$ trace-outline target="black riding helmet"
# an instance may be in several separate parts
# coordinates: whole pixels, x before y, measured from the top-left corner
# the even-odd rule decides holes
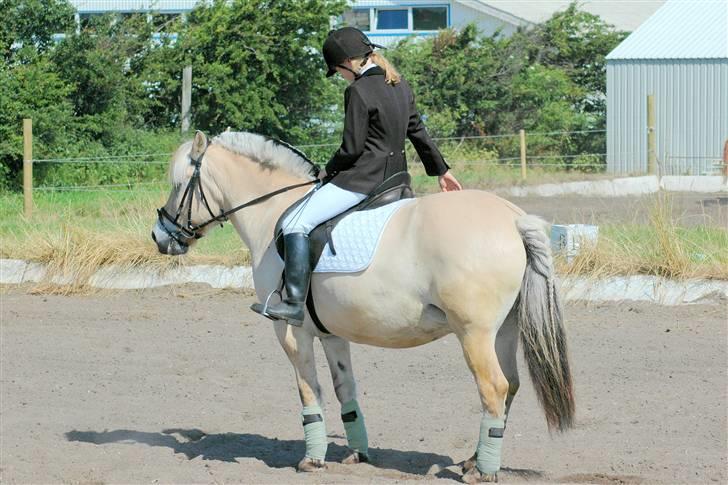
[[[346,60],[352,58],[365,57],[373,52],[374,47],[381,48],[383,47],[372,43],[363,32],[353,27],[346,27],[339,29],[330,31],[322,49],[324,58],[328,67],[327,78],[336,73],[336,67]]]

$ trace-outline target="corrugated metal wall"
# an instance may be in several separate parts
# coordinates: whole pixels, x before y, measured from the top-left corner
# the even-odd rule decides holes
[[[664,60],[607,60],[607,164],[609,172],[620,174],[645,173],[647,169],[647,95],[652,94],[655,98],[656,144],[658,161],[662,175],[692,174],[697,175],[715,172],[715,166],[722,157],[724,143],[728,138],[728,59],[697,59],[693,60],[668,59]]]

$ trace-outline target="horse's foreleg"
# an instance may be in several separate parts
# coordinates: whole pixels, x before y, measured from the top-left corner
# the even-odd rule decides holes
[[[297,467],[299,471],[313,471],[325,467],[325,458],[328,445],[323,411],[321,406],[322,400],[320,386],[317,379],[313,345],[314,336],[304,328],[293,327],[283,323],[276,323],[275,328],[278,338],[294,368],[300,397],[302,405],[302,419],[306,448],[306,454]]]
[[[363,415],[356,399],[356,388],[351,361],[349,342],[339,337],[332,336],[323,338],[321,340],[328,362],[336,395],[341,405],[341,416],[345,429],[349,448],[352,452],[343,460],[343,464],[352,464],[368,461],[368,439]]]
[[[505,424],[506,408],[506,397],[508,393],[509,385],[500,367],[495,348],[495,336],[492,331],[469,324],[459,336],[466,361],[475,378],[479,392],[483,409],[483,415],[481,421],[479,440],[475,456],[475,466],[467,467],[463,479],[467,483],[473,483],[481,481],[497,481],[497,473],[500,468],[502,441]]]

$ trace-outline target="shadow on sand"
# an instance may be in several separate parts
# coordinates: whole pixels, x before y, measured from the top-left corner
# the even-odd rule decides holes
[[[305,443],[301,440],[281,440],[254,434],[225,433],[221,434],[208,434],[198,429],[166,429],[161,432],[146,432],[120,429],[109,431],[71,431],[64,434],[69,441],[89,443],[100,445],[114,443],[145,444],[149,446],[170,448],[176,453],[183,454],[189,459],[200,457],[204,460],[215,460],[227,462],[234,462],[242,458],[251,458],[261,460],[268,466],[274,468],[294,467],[305,453]],[[378,468],[397,470],[408,474],[426,475],[434,463],[444,468],[455,464],[450,457],[437,454],[379,448],[370,448],[369,453],[372,465]],[[349,453],[346,447],[333,443],[329,443],[326,461],[339,462]],[[452,471],[445,469],[435,475],[444,478],[454,478]]]

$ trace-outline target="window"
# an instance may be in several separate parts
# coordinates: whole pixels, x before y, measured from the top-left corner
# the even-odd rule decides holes
[[[376,9],[376,26],[377,30],[408,30],[408,9],[382,9],[384,10]]]
[[[80,29],[83,31],[95,32],[96,28],[96,24],[100,16],[99,14],[87,13],[80,13],[79,16]]]
[[[342,14],[342,21],[343,25],[357,28],[363,31],[370,31],[370,13],[369,9],[354,9],[346,11]]]
[[[412,7],[413,30],[418,31],[428,31],[442,29],[447,27],[447,7]]]
[[[353,8],[345,11],[339,19],[339,25],[355,27],[366,32],[378,32],[389,35],[402,35],[401,32],[392,32],[390,31],[421,32],[430,32],[449,27],[449,9],[447,5],[438,5],[374,8]]]
[[[155,30],[160,31],[164,31],[171,25],[180,17],[180,13],[153,13],[151,19],[152,24]]]

